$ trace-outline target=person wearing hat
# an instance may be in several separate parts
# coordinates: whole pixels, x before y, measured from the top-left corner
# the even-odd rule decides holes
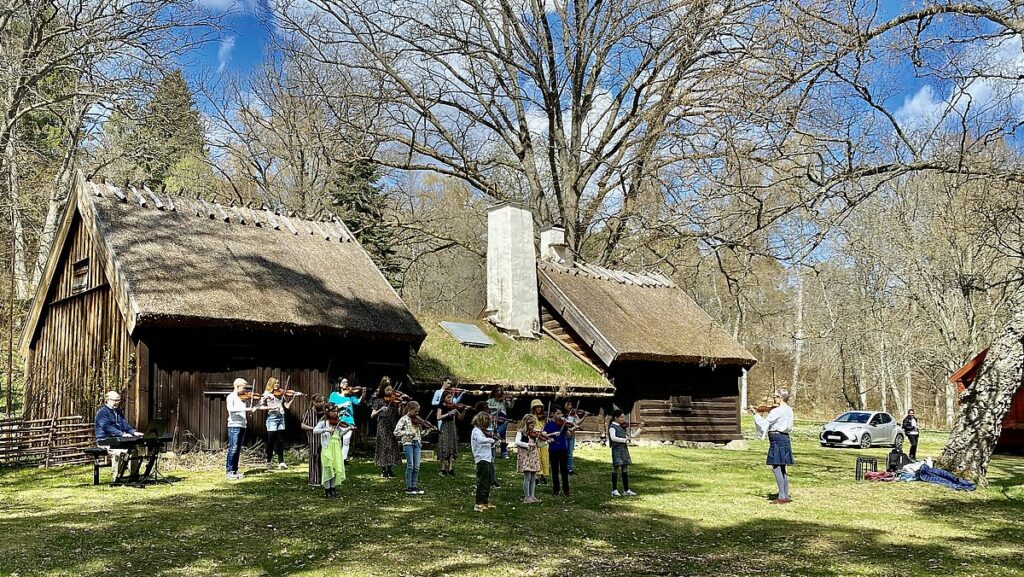
[[[241,448],[244,441],[247,424],[247,414],[260,409],[259,405],[248,406],[239,396],[250,386],[244,378],[236,378],[233,383],[233,392],[227,396],[226,405],[228,414],[227,427],[228,431],[226,465],[226,475],[228,480],[239,480],[245,476],[238,471],[238,466]]]
[[[547,484],[546,473],[549,469],[550,464],[549,457],[549,451],[546,444],[541,444],[539,448],[540,466],[540,470],[537,475],[537,484]],[[547,421],[547,413],[543,402],[539,399],[534,399],[530,405],[530,412],[537,420],[537,430],[543,430]]]

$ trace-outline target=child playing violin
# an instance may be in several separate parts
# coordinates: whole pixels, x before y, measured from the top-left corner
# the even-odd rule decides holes
[[[418,480],[421,458],[421,443],[422,429],[425,423],[428,428],[433,427],[423,419],[418,416],[420,405],[415,401],[409,401],[405,407],[405,413],[398,422],[393,433],[403,447],[406,464],[406,495],[417,495],[425,493],[418,485]]]
[[[568,460],[568,446],[566,436],[572,426],[564,419],[561,409],[555,408],[552,419],[548,420],[544,426],[543,430],[551,439],[548,445],[550,472],[552,480],[552,494],[557,497],[561,491],[564,496],[570,496]]]
[[[314,428],[314,434],[319,435],[321,446],[321,465],[322,469],[321,478],[321,483],[325,490],[325,498],[337,498],[336,485],[346,478],[342,448],[343,436],[351,430],[351,426],[341,421],[337,411],[332,411],[327,412]]]
[[[287,469],[283,453],[283,443],[285,427],[285,411],[290,408],[295,396],[284,395],[284,390],[277,378],[271,376],[267,382],[261,398],[259,409],[268,411],[266,419],[266,429],[268,433],[268,440],[266,448],[267,469],[273,469],[273,456],[276,451],[278,461],[277,469]]]
[[[573,401],[566,401],[564,405],[564,410],[565,420],[571,425],[566,431],[566,442],[568,449],[568,467],[569,475],[575,475],[574,464],[574,454],[576,439],[576,433],[580,428],[584,420],[588,416],[586,412],[576,411]]]
[[[520,424],[515,439],[514,444],[517,449],[517,471],[523,474],[523,487],[524,497],[523,502],[528,504],[541,502],[534,496],[537,482],[537,473],[541,468],[538,444],[541,440],[536,429],[537,423],[536,417],[531,414],[526,414]]]
[[[639,428],[632,436],[628,434],[625,425],[626,420],[624,412],[620,409],[616,409],[613,413],[608,433],[609,444],[611,448],[613,470],[612,475],[612,496],[616,497],[623,496],[633,496],[637,495],[629,487],[628,467],[631,463],[631,458],[628,449],[628,441],[640,432]],[[618,477],[621,470],[624,493],[618,492]]]
[[[474,511],[478,512],[493,508],[489,503],[489,496],[492,480],[492,469],[495,439],[486,433],[491,423],[491,416],[487,411],[477,412],[472,421],[473,429],[471,436],[471,447],[476,467],[476,497]]]

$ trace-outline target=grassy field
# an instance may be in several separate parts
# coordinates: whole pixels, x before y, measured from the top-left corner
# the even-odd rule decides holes
[[[0,562],[0,575],[128,576],[401,575],[854,575],[1024,575],[1024,460],[1004,457],[994,461],[989,489],[960,494],[924,483],[879,484],[852,480],[856,455],[884,456],[886,449],[856,450],[820,449],[809,424],[794,436],[797,464],[792,470],[793,504],[779,507],[766,503],[774,486],[769,469],[763,465],[765,443],[753,440],[748,451],[633,447],[632,483],[640,497],[611,498],[607,447],[593,446],[579,449],[572,498],[553,498],[538,488],[543,504],[524,506],[513,460],[497,462],[503,486],[491,496],[498,509],[483,514],[472,512],[473,480],[467,450],[456,464],[456,478],[439,478],[435,463],[425,463],[422,482],[428,494],[414,498],[401,495],[402,481],[379,479],[368,459],[357,460],[340,490],[342,499],[327,501],[306,485],[304,466],[273,473],[252,471],[242,482],[226,483],[221,471],[173,471],[177,484],[139,489],[91,486],[91,469],[37,470],[0,470],[0,529],[5,539]],[[942,438],[926,434],[921,454],[937,454]]]

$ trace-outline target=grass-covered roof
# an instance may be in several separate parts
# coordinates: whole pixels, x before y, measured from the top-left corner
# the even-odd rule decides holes
[[[410,374],[417,383],[438,383],[446,375],[452,375],[457,382],[471,389],[499,385],[513,390],[541,393],[609,394],[613,392],[612,386],[601,374],[550,337],[544,336],[535,340],[514,340],[500,333],[487,322],[463,319],[420,316],[419,321],[426,330],[427,336],[418,353],[411,358]],[[442,320],[475,324],[497,343],[487,349],[463,346],[437,324]]]

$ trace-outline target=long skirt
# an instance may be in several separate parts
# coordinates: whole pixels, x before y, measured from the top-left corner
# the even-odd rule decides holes
[[[308,476],[308,484],[315,486],[320,486],[321,482],[321,457],[322,447],[318,438],[312,438],[312,435],[306,435],[310,438],[309,443]]]
[[[331,482],[335,485],[346,478],[344,464],[344,460],[342,454],[341,441],[336,434],[331,436],[328,446],[323,448],[321,454],[322,476],[322,480],[324,484]]]
[[[443,421],[441,427],[437,449],[437,456],[438,460],[456,459],[458,455],[458,441],[456,425],[454,421]]]
[[[379,467],[392,467],[401,464],[402,448],[393,433],[398,421],[397,415],[392,410],[392,414],[387,416],[381,415],[378,420],[376,437],[375,442],[376,446],[375,451],[375,464]]]
[[[547,444],[540,444],[538,447],[540,469],[537,473],[541,476],[546,475],[550,468],[549,449]]]
[[[794,464],[794,459],[791,446],[791,441],[789,435],[776,433],[769,433],[769,440],[770,443],[766,461],[766,465],[790,465]]]

